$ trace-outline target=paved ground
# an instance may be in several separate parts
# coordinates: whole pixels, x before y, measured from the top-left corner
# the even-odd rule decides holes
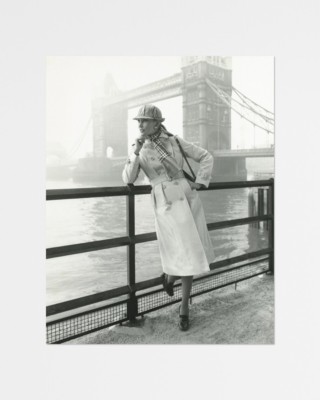
[[[274,344],[274,282],[272,276],[263,275],[238,283],[236,290],[234,285],[194,298],[190,311],[190,329],[186,332],[180,332],[177,325],[178,317],[178,304],[147,314],[142,319],[138,318],[136,326],[130,326],[125,324],[107,328],[67,342],[64,344],[193,344]]]

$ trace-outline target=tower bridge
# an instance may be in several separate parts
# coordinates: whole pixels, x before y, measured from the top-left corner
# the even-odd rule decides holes
[[[215,156],[215,180],[246,179],[245,158],[250,157],[271,157],[275,154],[273,148],[261,149],[231,149],[231,111],[233,110],[255,126],[273,133],[273,114],[249,99],[232,86],[232,72],[231,57],[201,57],[182,57],[182,63],[181,72],[157,81],[126,92],[121,92],[110,75],[106,78],[104,96],[94,99],[92,106],[93,134],[93,150],[95,159],[101,159],[105,158],[107,146],[112,147],[116,157],[126,156],[128,147],[127,140],[127,130],[128,110],[148,103],[154,103],[182,95],[183,117],[183,136],[186,140],[205,148]],[[239,97],[237,100],[232,98],[233,91]]]
[[[179,73],[163,79],[140,87],[123,93],[118,93],[117,95],[109,97],[105,97],[102,101],[101,106],[106,107],[116,104],[122,104],[128,108],[132,108],[137,107],[143,104],[151,103],[160,101],[175,97],[182,96],[182,75],[183,74]]]

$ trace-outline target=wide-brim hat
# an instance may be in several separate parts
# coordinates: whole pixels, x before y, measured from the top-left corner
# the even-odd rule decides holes
[[[134,120],[145,119],[149,119],[156,120],[162,122],[166,119],[162,117],[162,114],[159,108],[151,104],[146,104],[139,109],[137,116],[133,118]]]

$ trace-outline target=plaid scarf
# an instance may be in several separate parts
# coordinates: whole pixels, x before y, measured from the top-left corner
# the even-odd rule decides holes
[[[163,131],[163,133],[167,132],[161,127],[161,128],[158,132],[154,134],[149,137],[150,139],[154,144],[155,149],[156,149],[159,154],[159,158],[160,162],[163,162],[163,160],[170,156],[166,149],[162,143],[159,137]]]
[[[176,161],[168,152],[161,141],[160,138],[161,133],[167,133],[166,129],[161,125],[161,126],[160,130],[156,133],[150,136],[149,138],[154,145],[155,148],[158,153],[159,157],[158,157],[160,162],[161,162],[165,169],[168,176],[172,178],[177,177],[182,177],[181,174],[182,174],[182,170],[178,165]]]

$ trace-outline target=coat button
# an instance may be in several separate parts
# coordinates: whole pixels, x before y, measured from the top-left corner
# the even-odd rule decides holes
[[[182,197],[181,196],[180,201],[183,201],[185,199]]]
[[[174,183],[174,185],[178,185],[179,184],[176,180]]]

